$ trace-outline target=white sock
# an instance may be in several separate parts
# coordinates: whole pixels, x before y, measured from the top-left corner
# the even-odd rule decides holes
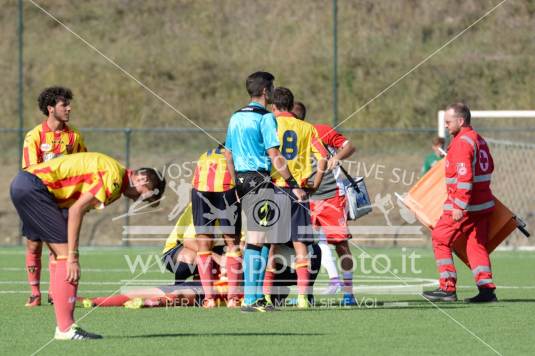
[[[339,276],[335,261],[333,258],[332,250],[326,241],[320,237],[318,244],[322,252],[321,265],[327,272],[330,279],[339,278]]]

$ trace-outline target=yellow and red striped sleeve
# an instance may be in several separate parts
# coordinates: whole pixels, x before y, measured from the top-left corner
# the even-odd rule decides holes
[[[22,169],[25,169],[32,165],[34,165],[42,162],[42,158],[40,152],[40,137],[41,139],[40,130],[40,124],[26,134],[23,146],[23,150]]]
[[[86,152],[88,151],[87,146],[86,148],[85,142],[82,135],[81,134],[76,128],[72,127],[73,135],[73,141],[72,145],[73,149],[73,153]]]

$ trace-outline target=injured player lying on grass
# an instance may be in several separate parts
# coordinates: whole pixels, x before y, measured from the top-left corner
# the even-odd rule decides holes
[[[78,298],[84,307],[97,307],[124,306],[130,308],[182,306],[203,306],[204,293],[198,272],[197,263],[198,243],[195,237],[195,231],[191,217],[191,205],[188,205],[177,221],[176,227],[170,235],[165,244],[162,254],[162,261],[168,271],[174,274],[174,284],[169,285],[131,288],[124,294],[92,298]],[[297,276],[293,264],[295,257],[295,251],[291,245],[280,245],[275,258],[275,279],[269,285],[258,285],[259,293],[269,292],[274,306],[284,306],[290,291],[289,287],[297,284]],[[227,305],[227,301],[235,295],[236,291],[229,293],[229,284],[237,285],[239,298],[243,298],[242,280],[236,281],[229,281],[226,273],[226,247],[222,238],[215,238],[211,249],[215,272],[214,276],[215,298],[219,306]],[[314,305],[313,292],[313,286],[321,266],[321,250],[317,244],[313,243],[308,246],[310,259],[309,302]]]
[[[132,287],[123,294],[90,298],[79,297],[77,301],[87,308],[94,307],[125,307],[134,309],[156,307],[199,307],[203,305],[204,294],[195,262],[196,257],[195,240],[186,240],[184,244],[180,245],[170,259],[165,255],[163,256],[166,267],[174,276],[175,284],[153,287]],[[276,264],[275,270],[277,271],[275,279],[270,287],[271,299],[275,306],[283,306],[292,303],[286,299],[290,293],[290,286],[297,285],[297,275],[290,262],[294,253],[293,248],[289,246],[281,246],[275,260]],[[225,306],[227,301],[228,281],[226,277],[224,252],[225,246],[215,246],[212,250],[212,255],[216,271],[215,275],[219,277],[214,282],[216,301],[218,306]],[[321,266],[321,251],[315,243],[309,246],[311,256],[311,272],[309,302],[314,305],[314,298],[312,292],[312,288]],[[244,291],[240,290],[240,298]]]

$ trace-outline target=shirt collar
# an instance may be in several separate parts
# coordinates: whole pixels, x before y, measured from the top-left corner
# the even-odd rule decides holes
[[[470,125],[469,126],[463,127],[462,126],[459,132],[455,137],[458,138],[460,137],[464,134],[469,131],[472,131],[473,129]]]
[[[48,126],[46,118],[43,122],[42,126],[43,132],[52,132],[51,128]],[[67,124],[65,122],[62,130],[56,130],[58,131],[69,132],[69,128]]]
[[[263,105],[255,101],[251,101],[248,105],[249,106],[255,106],[263,108],[266,108]]]
[[[473,130],[473,128],[469,125],[465,127],[463,127],[461,128],[461,132],[464,132]]]
[[[285,111],[284,112],[280,112],[277,116],[278,117],[290,117],[295,118],[295,114],[291,112]]]

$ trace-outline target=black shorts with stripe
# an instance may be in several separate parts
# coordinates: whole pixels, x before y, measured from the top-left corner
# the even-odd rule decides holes
[[[193,221],[195,226],[195,230],[197,234],[206,234],[211,235],[215,234],[236,235],[241,233],[241,207],[237,200],[235,188],[222,192],[202,192],[192,188],[191,196]],[[219,222],[219,227],[216,228],[216,221]]]

